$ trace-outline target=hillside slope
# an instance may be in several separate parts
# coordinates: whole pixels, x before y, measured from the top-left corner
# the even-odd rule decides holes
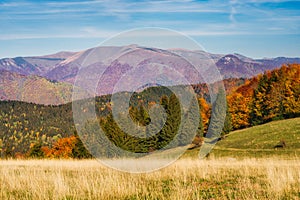
[[[45,79],[45,78],[33,75],[28,76],[22,75],[8,71],[0,70],[0,77],[1,75],[0,84],[0,100],[13,100],[43,104],[47,105],[49,104],[54,105],[63,104],[72,101],[72,95],[73,85],[66,83],[62,83]]]
[[[46,73],[54,68],[59,63],[63,61],[74,54],[74,52],[60,52],[50,55],[38,56],[28,57],[24,57],[6,58],[0,59],[0,69],[2,70],[6,70],[12,72],[16,72],[20,74],[27,75],[35,75],[42,76]]]
[[[300,118],[294,118],[285,120],[275,121],[265,124],[256,126],[249,128],[235,131],[230,133],[225,139],[218,142],[212,153],[217,156],[251,156],[274,155],[300,155]],[[286,148],[273,148],[282,140],[286,143]]]

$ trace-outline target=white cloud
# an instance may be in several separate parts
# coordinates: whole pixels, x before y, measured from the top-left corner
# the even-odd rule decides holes
[[[250,0],[247,2],[254,3],[277,3],[288,2],[291,0]]]
[[[63,38],[100,37],[107,37],[117,32],[110,29],[116,29],[120,30],[133,27],[156,26],[163,26],[189,32],[189,35],[226,35],[249,34],[260,34],[267,30],[273,30],[274,33],[281,33],[290,31],[289,27],[294,27],[293,33],[299,31],[299,25],[300,17],[299,11],[292,11],[283,8],[278,12],[255,5],[260,2],[286,2],[283,0],[256,0],[244,1],[232,0],[228,2],[217,0],[198,2],[191,0],[179,1],[181,0],[138,1],[134,2],[130,1],[106,0],[85,0],[87,1],[55,2],[50,2],[32,3],[28,2],[18,3],[2,3],[0,5],[7,7],[0,14],[0,21],[9,25],[7,21],[18,22],[18,29],[21,33],[25,26],[28,34],[14,34],[0,35],[1,38],[11,39],[14,38],[46,38],[50,37],[55,38],[59,37]],[[38,21],[45,21],[46,30],[53,34],[44,34],[36,33],[36,27],[30,28],[30,23]],[[67,30],[62,34],[57,34],[56,24],[51,22],[60,18],[58,28]],[[280,23],[273,27],[280,27],[280,29],[272,29],[273,25],[265,22],[268,21]],[[165,18],[158,19],[157,13],[170,14]],[[89,21],[90,27],[83,23],[84,20]],[[74,28],[79,28],[78,33],[74,33]],[[202,31],[192,30],[197,28],[202,28]],[[228,18],[222,18],[222,14],[228,16]],[[106,20],[112,23],[101,23]],[[8,33],[9,31],[3,30],[2,33]],[[97,25],[102,26],[99,31]],[[197,16],[201,16],[203,12],[203,18]],[[183,15],[187,13],[191,15]],[[196,13],[199,15],[192,15]]]
[[[103,31],[90,28],[84,28],[77,33],[72,33],[66,34],[68,33],[60,34],[4,34],[0,35],[0,40],[8,40],[27,39],[42,39],[61,38],[106,38],[110,36],[119,33],[116,31]]]

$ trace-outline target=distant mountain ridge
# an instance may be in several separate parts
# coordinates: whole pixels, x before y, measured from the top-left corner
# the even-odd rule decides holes
[[[7,58],[0,59],[0,69],[12,72],[16,72],[20,74],[27,75],[32,75],[30,74],[36,75],[43,76],[49,71],[55,68],[57,64],[58,64],[74,54],[73,52],[60,52],[55,54],[42,56],[23,57]]]
[[[1,79],[0,80],[0,100],[14,100],[34,103],[38,104],[53,105],[63,104],[71,101],[72,97],[72,92],[73,88],[72,84],[48,80],[45,78],[34,75],[22,75],[15,72],[11,72],[3,70],[0,70]]]
[[[138,53],[146,53],[151,51],[163,56],[168,55],[190,52],[194,53],[194,56],[202,56],[204,55],[211,58],[216,64],[221,73],[224,78],[248,78],[254,76],[267,70],[271,70],[279,67],[283,64],[292,63],[300,63],[300,58],[295,58],[279,57],[275,58],[253,59],[240,54],[229,54],[225,55],[221,54],[214,54],[202,51],[193,51],[182,49],[176,49],[164,50],[156,48],[151,48],[134,45],[128,45],[130,46],[112,47],[96,47],[105,49],[107,51],[117,59],[120,53],[122,53],[122,49],[129,49]],[[75,75],[78,67],[81,65],[84,60],[94,48],[78,52],[59,52],[55,54],[42,56],[6,58],[0,59],[0,69],[1,69],[26,75],[32,74],[42,76],[46,78],[54,80],[71,82],[70,80],[64,77],[71,77]]]
[[[26,57],[6,58],[0,59],[0,92],[2,100],[18,100],[38,103],[55,104],[64,103],[71,100],[72,86],[75,80],[79,70],[84,63],[86,69],[95,77],[100,76],[101,87],[97,88],[97,95],[112,93],[115,86],[121,77],[132,70],[142,67],[147,71],[151,70],[151,67],[164,66],[169,66],[187,79],[189,83],[194,84],[203,82],[203,77],[200,77],[191,64],[180,57],[188,58],[194,61],[194,66],[203,66],[208,65],[210,61],[214,63],[224,79],[233,78],[250,78],[267,70],[271,70],[280,67],[284,64],[295,63],[300,63],[300,58],[291,58],[281,57],[266,59],[254,59],[238,54],[229,54],[225,55],[219,54],[214,54],[202,51],[194,51],[182,49],[171,49],[167,50],[163,49],[144,47],[136,45],[130,45],[128,46],[106,46],[93,48],[79,52],[60,52],[51,55]],[[9,95],[20,91],[15,86],[22,87],[20,83],[26,81],[26,91],[31,91],[33,95],[27,94],[31,96],[24,98],[24,88],[22,94]],[[137,80],[146,80],[151,78],[151,74],[140,71]],[[35,95],[39,96],[44,93],[52,94],[53,89],[53,95],[47,95],[42,98],[34,97]],[[170,72],[162,71],[167,76],[176,79]],[[49,100],[39,101],[45,98],[49,98]],[[128,87],[132,84],[129,80]],[[97,51],[101,53],[93,55]],[[93,63],[90,59],[96,59]],[[92,83],[87,83],[87,87]],[[151,66],[154,62],[155,66]],[[205,72],[201,76],[205,76]],[[28,81],[33,79],[36,81]],[[10,93],[7,91],[15,91]],[[86,75],[90,78],[92,76]]]

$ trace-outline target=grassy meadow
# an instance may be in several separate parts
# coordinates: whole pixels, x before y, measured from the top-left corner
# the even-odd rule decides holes
[[[197,157],[199,149],[188,150],[185,155],[174,163],[160,170],[148,173],[134,174],[118,171],[104,166],[95,160],[0,160],[0,199],[35,199],[67,199],[122,199],[126,200],[149,199],[163,200],[168,199],[246,199],[300,199],[300,150],[299,141],[300,119],[294,119],[272,122],[267,124],[233,132],[218,143],[208,157],[202,160]],[[281,140],[286,140],[286,148],[277,150],[273,148]]]
[[[80,161],[70,160],[11,160],[1,161],[0,168],[1,174],[0,183],[0,199],[118,199],[126,199],[130,200],[139,199],[176,199],[180,200],[185,199],[300,199],[300,164],[299,160],[280,160],[271,158],[267,159],[252,159],[236,160],[227,158],[220,159],[196,160],[187,158],[179,160],[171,165],[161,170],[150,173],[140,174],[132,174],[118,171],[102,166],[96,160],[84,160]]]
[[[264,158],[275,157],[283,159],[292,159],[300,157],[300,118],[293,118],[284,120],[269,122],[269,123],[248,128],[231,132],[225,139],[218,142],[213,149],[209,156],[214,157],[220,158],[225,157],[231,157],[239,159],[246,158]],[[199,149],[194,149],[188,152],[182,157],[188,157],[197,158]],[[286,148],[273,148],[282,140],[284,140],[286,144]]]

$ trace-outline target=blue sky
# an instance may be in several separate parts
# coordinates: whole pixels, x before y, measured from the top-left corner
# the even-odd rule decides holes
[[[96,46],[102,41],[120,32],[135,28],[150,27],[159,27],[171,29],[181,32],[191,37],[203,46],[205,50],[214,53],[237,53],[256,58],[281,56],[300,57],[300,1],[270,0],[236,0],[226,1],[214,0],[210,1],[206,0],[151,0],[134,1],[104,0],[96,0],[46,1],[21,0],[23,1],[0,1],[0,58],[8,57],[49,54],[64,50],[77,51]]]

